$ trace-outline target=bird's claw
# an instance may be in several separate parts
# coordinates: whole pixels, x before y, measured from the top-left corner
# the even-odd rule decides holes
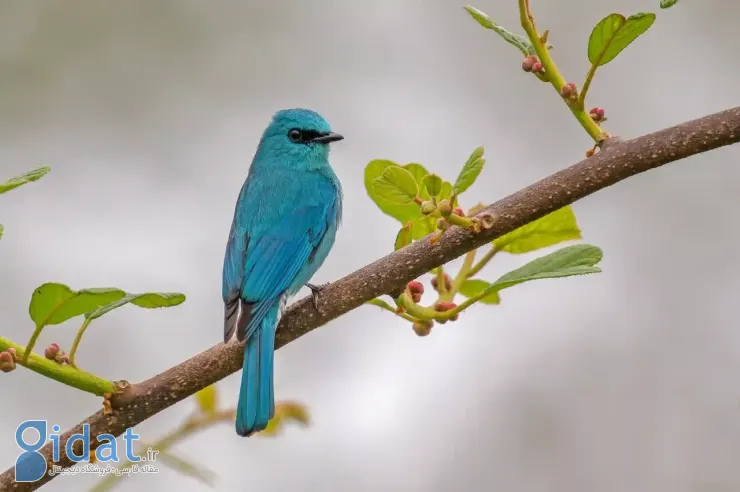
[[[305,285],[311,290],[312,296],[312,301],[313,305],[317,312],[318,312],[321,316],[322,312],[319,306],[319,295],[322,290],[328,285],[328,283],[320,285],[311,284],[310,282]]]

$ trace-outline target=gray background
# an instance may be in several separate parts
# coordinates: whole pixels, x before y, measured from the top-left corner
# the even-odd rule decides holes
[[[456,1],[384,0],[361,2],[280,0],[255,2],[15,0],[0,4],[0,169],[6,178],[42,164],[54,168],[44,180],[0,197],[6,234],[0,243],[0,323],[2,334],[24,344],[33,329],[26,310],[33,287],[54,280],[76,287],[117,286],[130,291],[183,291],[188,302],[172,310],[123,309],[93,325],[80,346],[80,365],[110,378],[145,379],[221,341],[220,267],[234,203],[261,132],[276,109],[300,106],[319,110],[347,139],[334,147],[331,159],[346,191],[345,225],[316,282],[332,281],[389,252],[398,226],[375,208],[362,187],[363,167],[374,157],[421,163],[452,180],[472,148],[484,144],[489,163],[464,203],[491,202],[581,159],[590,141],[549,87],[520,72],[520,54],[472,21]],[[373,307],[362,307],[276,353],[276,396],[309,404],[314,424],[307,430],[291,427],[278,439],[241,439],[225,424],[179,445],[176,451],[218,472],[222,491],[654,491],[737,491],[740,487],[740,388],[740,331],[737,326],[740,231],[737,221],[740,146],[691,158],[629,180],[574,205],[586,241],[604,248],[603,275],[525,284],[505,293],[501,307],[476,306],[426,339],[415,337],[408,324]],[[672,10],[659,11],[658,0],[533,2],[540,28],[549,28],[560,67],[579,83],[587,70],[586,43],[592,25],[609,12],[658,11],[658,20],[648,34],[598,73],[589,102],[606,108],[609,130],[628,138],[739,104],[736,64],[738,3],[722,1],[682,2]],[[18,453],[12,436],[19,421],[41,417],[67,428],[100,407],[100,400],[22,370],[2,376],[0,464],[10,467]],[[129,478],[119,490],[208,490],[202,485],[167,469],[158,475]],[[167,410],[136,429],[149,441],[172,428],[194,408],[191,400]],[[475,5],[512,29],[518,24],[515,1],[483,0]],[[69,348],[77,323],[48,328],[39,347],[55,340]],[[97,477],[56,478],[47,490],[85,490]],[[501,257],[483,276],[490,279],[534,257]],[[239,374],[218,384],[223,405],[235,405]]]

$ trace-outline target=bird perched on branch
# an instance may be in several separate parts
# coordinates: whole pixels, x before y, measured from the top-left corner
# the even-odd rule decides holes
[[[275,330],[287,300],[306,284],[311,289],[316,306],[320,287],[308,283],[325,260],[334,243],[342,212],[342,193],[340,183],[328,161],[330,144],[343,139],[342,135],[333,132],[328,122],[314,111],[303,109],[290,109],[277,112],[263,134],[237,201],[224,259],[222,295],[225,307],[224,322],[224,343],[228,342],[235,333],[239,342],[247,339],[236,419],[236,433],[247,437],[265,428],[274,414],[273,367]]]

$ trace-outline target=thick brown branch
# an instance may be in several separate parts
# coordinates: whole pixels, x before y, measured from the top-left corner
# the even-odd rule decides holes
[[[492,204],[484,210],[496,217],[493,227],[479,234],[474,234],[460,228],[451,228],[435,246],[424,240],[418,241],[375,262],[324,288],[321,292],[321,315],[315,310],[310,297],[297,301],[283,316],[275,338],[277,349],[376,297],[402,288],[405,284],[430,270],[548,213],[636,174],[647,171],[668,163],[740,141],[740,107],[714,114],[645,136],[611,145],[595,155]],[[62,456],[59,465],[66,467],[74,465],[63,452],[64,444],[71,434],[80,432],[83,423],[90,424],[91,436],[107,433],[118,435],[205,387],[222,379],[240,369],[243,355],[241,345],[233,343],[228,345],[220,344],[144,382],[130,386],[114,400],[115,414],[109,416],[99,411],[63,435],[61,439]],[[30,484],[14,482],[14,468],[0,474],[0,490],[28,491],[36,489],[52,478],[47,475],[41,481]],[[41,451],[50,463],[52,447],[48,443]]]

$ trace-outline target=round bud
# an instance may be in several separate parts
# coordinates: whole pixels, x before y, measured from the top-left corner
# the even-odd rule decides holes
[[[442,217],[447,217],[452,213],[452,209],[451,205],[449,201],[445,199],[440,202],[438,208]]]
[[[541,63],[542,62],[536,61],[538,62],[535,62],[532,68],[532,72],[534,73],[538,73],[543,71],[543,67]]]
[[[533,55],[532,55],[525,57],[522,63],[522,69],[526,72],[531,72],[535,63],[539,62],[538,61],[537,57]]]
[[[421,337],[430,335],[431,329],[434,324],[430,321],[418,320],[413,323],[413,329],[416,334]]]
[[[412,281],[408,283],[408,285],[409,291],[413,294],[420,294],[420,295],[424,293],[424,287],[422,283],[418,281]]]
[[[15,359],[11,353],[6,351],[2,351],[4,352],[0,352],[0,371],[6,373],[10,372],[16,368]]]
[[[424,201],[421,205],[421,210],[422,214],[427,215],[433,214],[436,209],[436,207],[433,202],[429,201]]]
[[[465,213],[462,208],[458,207],[452,211],[452,214],[463,217],[465,217]]]
[[[54,360],[57,355],[59,354],[60,350],[60,349],[59,345],[55,343],[51,343],[50,345],[45,348],[44,354],[45,358],[46,358],[50,360]]]

